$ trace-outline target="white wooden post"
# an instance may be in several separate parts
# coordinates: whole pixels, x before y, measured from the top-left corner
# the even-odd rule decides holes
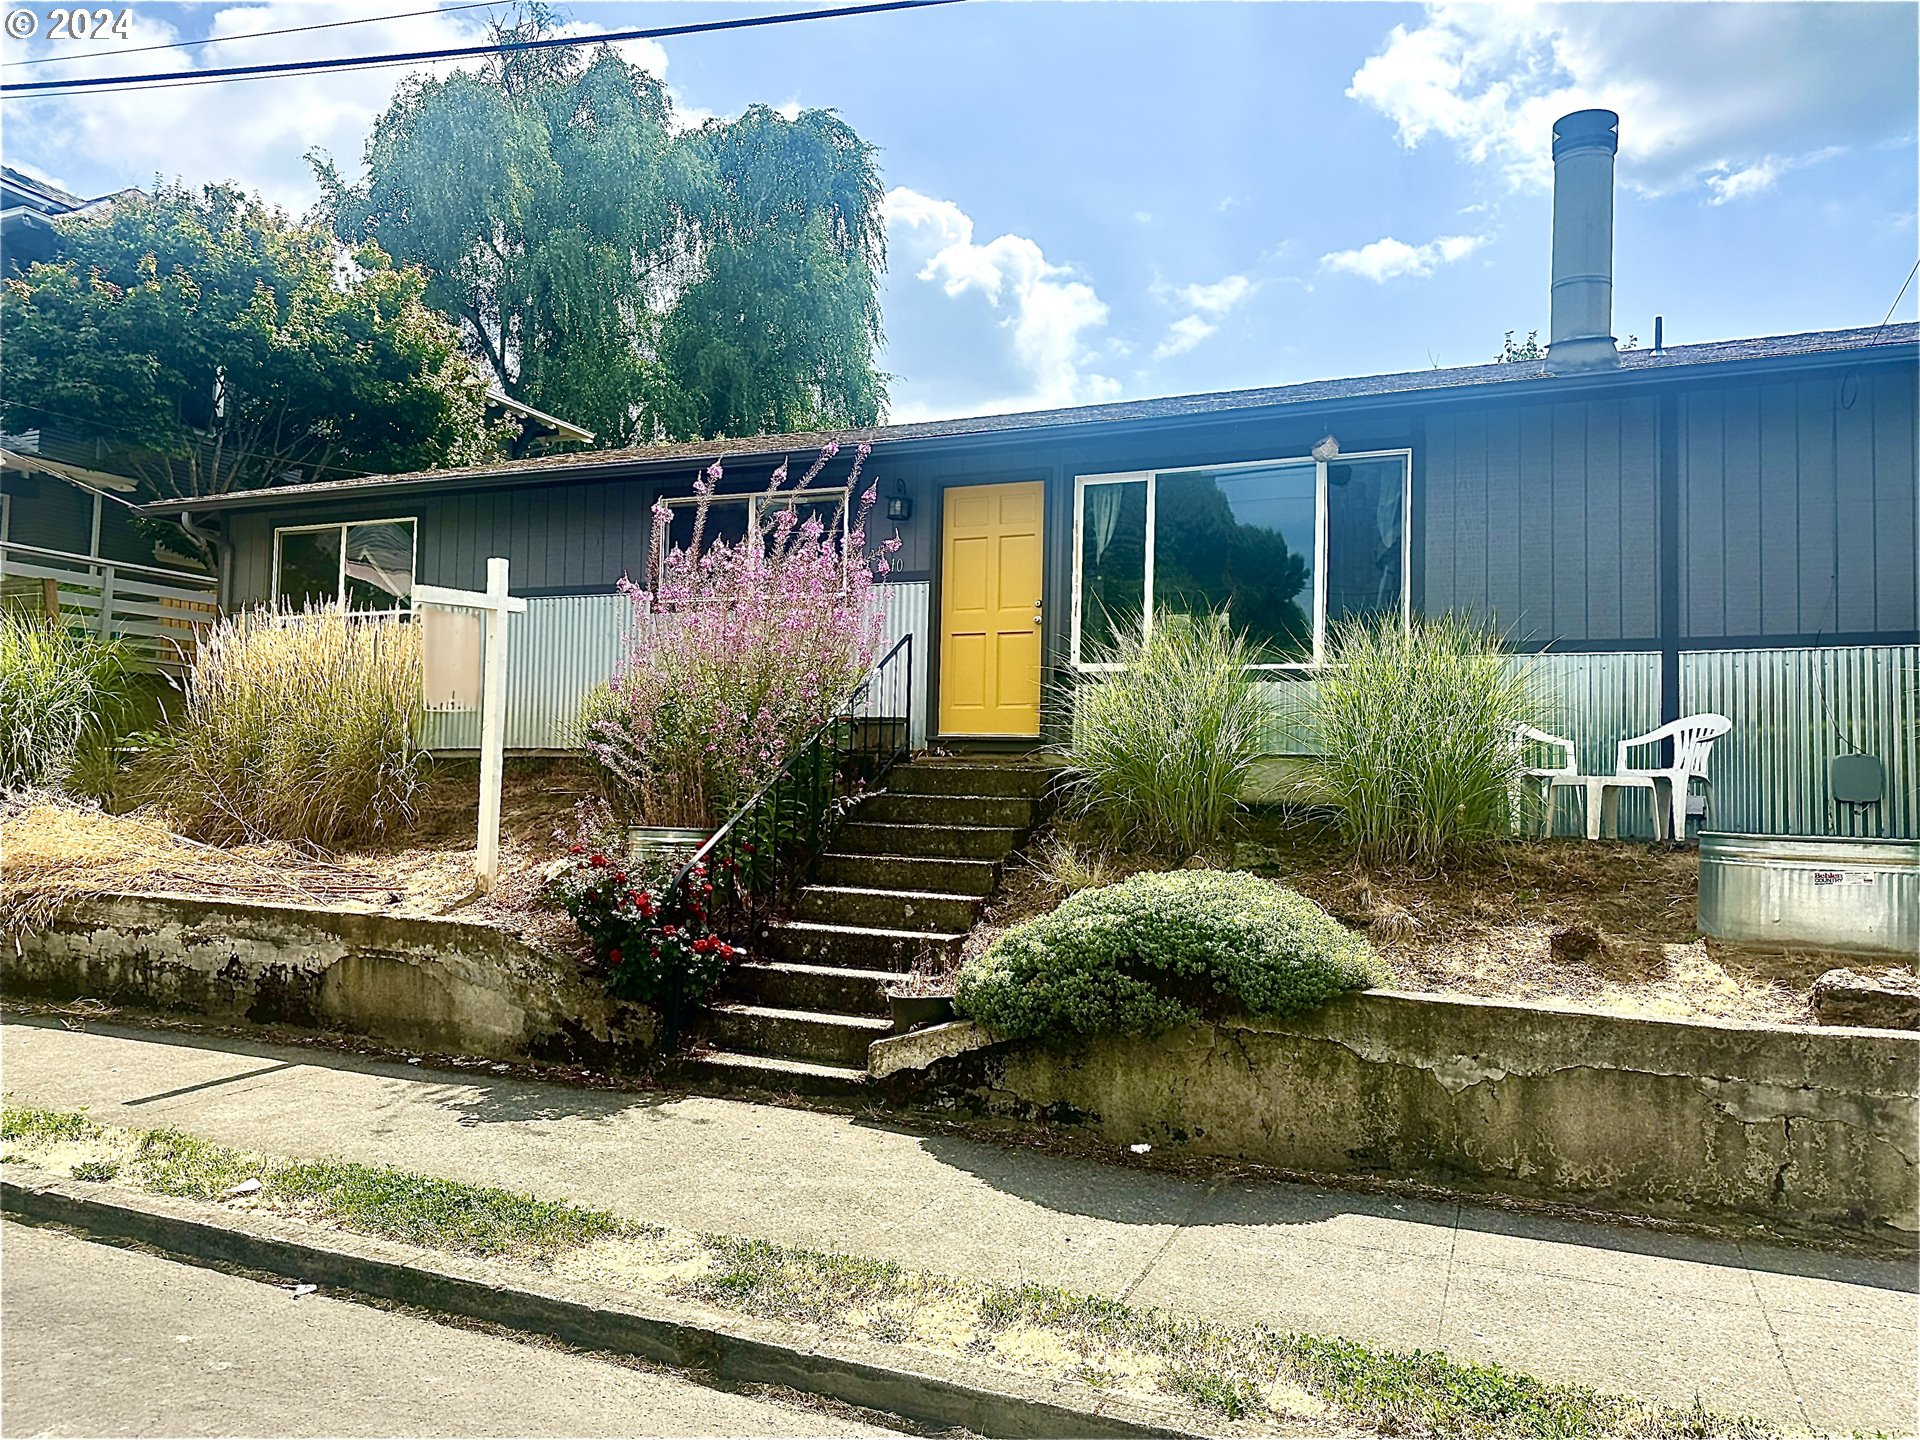
[[[482,891],[490,891],[497,883],[504,756],[504,705],[507,664],[508,560],[500,556],[488,559],[487,571],[481,736],[479,818],[476,858],[477,881]]]
[[[479,592],[416,584],[413,596],[415,603],[481,611],[484,627],[480,704],[481,717],[479,809],[475,866],[478,889],[490,892],[498,879],[501,801],[504,755],[508,615],[527,611],[526,601],[509,596],[509,562],[494,556],[487,561],[487,590]]]

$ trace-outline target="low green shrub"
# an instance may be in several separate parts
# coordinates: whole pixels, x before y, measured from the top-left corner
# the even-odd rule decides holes
[[[67,629],[36,616],[0,611],[0,791],[26,787],[58,786],[66,780],[83,745],[92,737],[116,729],[115,713],[128,686],[128,668],[121,644]]]
[[[1306,897],[1247,873],[1196,869],[1138,875],[1119,883],[1075,894],[1050,913],[1010,929],[960,970],[955,987],[955,1008],[999,1038],[1049,1039],[1099,1035],[1145,1035],[1210,1016],[1236,1012],[1271,1019],[1319,1005],[1344,991],[1365,988],[1381,978],[1380,964],[1367,941],[1343,927]]]
[[[1094,662],[1119,668],[1081,681],[1077,686],[1067,776],[1078,811],[1151,850],[1179,856],[1191,855],[1216,841],[1237,812],[1248,774],[1260,751],[1264,706],[1246,668],[1255,658],[1244,635],[1232,629],[1225,614],[1193,615],[1159,612],[1150,633],[1125,635],[1093,656]]]
[[[1330,663],[1318,674],[1308,709],[1320,750],[1310,779],[1315,797],[1334,805],[1344,841],[1374,859],[1434,864],[1461,858],[1511,833],[1514,783],[1524,763],[1516,735],[1519,725],[1540,723],[1528,673],[1492,631],[1450,615],[1402,624],[1396,619],[1353,622],[1336,627],[1330,644]]]
[[[173,820],[184,832],[215,843],[272,840],[330,843],[389,831],[410,822],[424,754],[415,739],[423,708],[418,627],[389,618],[344,615],[332,609],[250,611],[225,618],[203,634],[173,719],[156,738],[152,757]]]

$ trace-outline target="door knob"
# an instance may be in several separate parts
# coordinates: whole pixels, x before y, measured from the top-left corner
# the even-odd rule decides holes
[[[1041,615],[1035,615],[1032,622],[1036,625],[1040,625],[1043,623]]]

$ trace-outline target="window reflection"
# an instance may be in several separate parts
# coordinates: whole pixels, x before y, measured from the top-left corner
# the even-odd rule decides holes
[[[1296,662],[1311,658],[1316,469],[1311,461],[1280,465],[1163,474],[1156,477],[1154,571],[1155,607],[1195,614],[1226,611],[1233,626],[1247,633],[1258,664]]]

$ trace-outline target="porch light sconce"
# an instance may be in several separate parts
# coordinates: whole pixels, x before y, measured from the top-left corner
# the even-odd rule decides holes
[[[912,519],[913,503],[907,492],[904,480],[896,479],[895,492],[887,501],[886,516],[890,522],[904,523]]]
[[[1340,446],[1334,436],[1329,432],[1311,448],[1311,455],[1314,460],[1324,463],[1334,460],[1340,453]]]

